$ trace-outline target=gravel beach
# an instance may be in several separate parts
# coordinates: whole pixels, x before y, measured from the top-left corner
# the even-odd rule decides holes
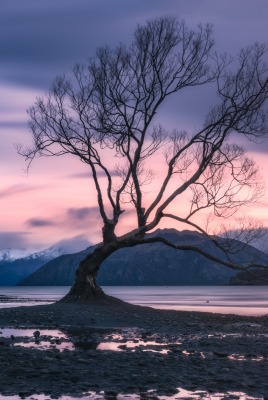
[[[117,394],[136,394],[143,398],[169,397],[175,395],[180,388],[193,392],[200,392],[200,396],[184,398],[204,398],[210,394],[221,393],[225,395],[217,398],[239,399],[242,392],[244,398],[267,399],[268,393],[268,316],[256,317],[153,309],[129,304],[113,298],[90,304],[67,304],[57,303],[48,305],[7,308],[0,309],[0,395],[7,396],[18,394],[23,398],[36,394],[44,394],[53,398],[64,396],[82,396],[89,392],[99,393],[104,391],[106,398],[114,399]]]

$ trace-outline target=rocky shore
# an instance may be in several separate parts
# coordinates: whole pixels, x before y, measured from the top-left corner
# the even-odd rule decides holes
[[[143,398],[169,397],[179,393],[179,387],[195,394],[195,397],[177,397],[181,398],[209,398],[216,393],[221,393],[224,399],[267,399],[268,389],[268,316],[252,317],[166,310],[159,310],[128,304],[110,297],[102,302],[80,305],[59,303],[47,305],[10,308],[0,309],[0,395],[7,396],[18,394],[23,398],[36,394],[44,394],[53,398],[64,396],[82,396],[89,392],[99,393],[104,391],[103,397],[113,399],[118,394],[136,394]]]

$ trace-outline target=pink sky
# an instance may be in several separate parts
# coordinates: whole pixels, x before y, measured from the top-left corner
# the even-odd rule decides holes
[[[36,97],[44,92],[53,78],[59,73],[70,71],[75,62],[86,60],[89,54],[93,55],[96,47],[104,43],[114,44],[121,40],[129,40],[137,23],[142,23],[149,17],[170,14],[183,17],[190,25],[195,25],[199,22],[213,22],[215,27],[216,48],[225,51],[234,51],[249,43],[267,40],[268,35],[268,5],[266,1],[259,0],[255,2],[246,0],[243,4],[230,0],[220,3],[213,0],[204,0],[201,7],[200,2],[184,0],[180,2],[169,0],[165,1],[149,0],[145,6],[144,1],[131,0],[119,10],[117,0],[102,1],[93,7],[90,2],[69,0],[62,3],[65,13],[60,21],[56,17],[60,9],[51,1],[41,7],[37,7],[32,0],[25,0],[25,9],[15,9],[8,5],[4,6],[0,20],[0,49],[6,60],[0,68],[0,207],[1,212],[0,227],[0,249],[10,247],[40,249],[53,244],[62,239],[84,234],[93,244],[101,239],[99,218],[95,200],[95,190],[91,181],[83,176],[87,171],[86,166],[74,159],[67,157],[40,159],[35,160],[29,172],[25,173],[26,165],[22,157],[17,154],[14,147],[15,143],[30,143],[30,133],[26,125],[27,120],[26,109],[34,103]],[[209,103],[208,94],[204,92],[205,99],[186,97],[179,103],[180,111],[179,128],[197,125]],[[268,140],[261,145],[247,144],[248,149],[260,167],[265,182],[268,188]],[[261,202],[245,209],[244,214],[258,217],[268,227],[268,197],[267,191]],[[177,104],[171,102],[161,117],[161,123],[178,128]],[[135,222],[132,215],[126,213],[119,230],[120,234],[133,227]],[[50,25],[39,25],[35,23],[42,14],[51,16]],[[77,33],[68,25],[70,17],[77,18]],[[182,227],[168,221],[160,226]],[[91,18],[89,22],[82,16],[87,12]],[[57,22],[62,24],[62,29],[56,27]],[[85,44],[85,33],[90,40]],[[107,10],[103,13],[104,2]],[[37,37],[40,42],[38,47],[36,43]]]

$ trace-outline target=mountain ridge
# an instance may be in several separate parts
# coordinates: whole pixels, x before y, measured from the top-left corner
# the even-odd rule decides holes
[[[193,251],[187,250],[178,250],[168,247],[162,243],[153,243],[140,245],[130,248],[120,249],[103,262],[98,275],[98,281],[100,285],[172,285],[222,285],[229,284],[229,280],[237,272],[212,261]],[[56,259],[50,261],[20,282],[21,285],[47,285],[52,286],[71,285],[75,277],[75,273],[80,261],[96,247],[92,246],[80,252],[70,255],[63,255]],[[223,252],[210,240],[199,232],[185,231],[180,232],[174,229],[160,229],[148,235],[149,237],[160,236],[165,238],[176,244],[189,244],[197,246],[202,250],[209,252],[216,256],[223,256]],[[247,257],[254,258],[258,257],[268,264],[268,256],[248,244],[240,253],[232,256],[234,262],[245,262]]]

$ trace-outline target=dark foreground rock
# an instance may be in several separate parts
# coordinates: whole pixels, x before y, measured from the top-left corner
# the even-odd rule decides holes
[[[80,396],[89,391],[105,391],[110,398],[118,393],[143,393],[155,388],[157,395],[169,396],[176,393],[178,387],[190,390],[202,390],[212,393],[242,392],[254,398],[265,398],[268,392],[268,317],[245,317],[230,315],[159,310],[114,301],[89,305],[57,304],[41,306],[0,309],[0,331],[6,327],[34,329],[39,331],[40,335],[32,334],[32,347],[16,346],[20,343],[28,343],[29,338],[7,337],[0,337],[0,394],[5,395],[20,394],[25,397],[33,394],[44,393],[53,397],[64,395],[73,395]],[[68,341],[73,344],[73,350],[67,349],[60,351],[60,347],[48,346],[46,350],[35,349],[35,343],[46,339],[42,338],[42,329],[61,329],[67,339],[58,339],[58,343]],[[116,345],[118,351],[100,350],[99,343]]]

